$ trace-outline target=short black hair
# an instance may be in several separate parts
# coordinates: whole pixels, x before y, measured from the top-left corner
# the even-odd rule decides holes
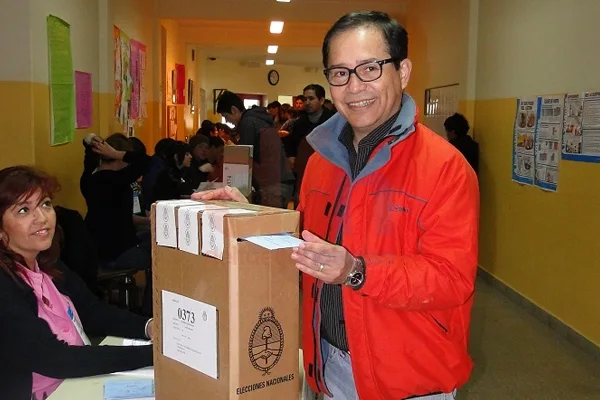
[[[467,135],[470,128],[468,121],[462,114],[456,113],[446,119],[444,123],[444,126],[447,132],[454,132],[458,136],[463,136]]]
[[[324,104],[333,104],[331,100],[329,99],[325,99],[324,102]]]
[[[176,142],[174,139],[170,138],[163,138],[157,142],[154,148],[154,153],[159,156],[164,157],[165,157],[168,150],[170,146],[174,145]]]
[[[297,96],[296,96],[294,100],[294,101],[299,100],[303,101],[304,102],[306,101],[306,97],[302,94]]]
[[[144,144],[139,138],[133,136],[128,138],[131,143],[133,151],[143,154],[147,154],[147,150],[145,145]]]
[[[171,167],[177,167],[177,163],[181,164],[183,162],[184,158],[187,153],[192,153],[192,149],[188,143],[181,141],[177,141],[170,147],[167,153],[167,164]],[[177,161],[175,161],[175,156],[177,157]]]
[[[325,90],[322,85],[316,84],[308,84],[303,90],[303,92],[307,92],[305,91],[310,90],[314,91],[318,99],[324,99],[326,95]]]
[[[227,113],[231,113],[233,107],[235,107],[241,112],[245,111],[246,109],[241,98],[234,93],[229,91],[225,91],[219,96],[218,100],[217,108],[216,112],[220,114]]]
[[[324,68],[328,68],[329,62],[330,45],[333,38],[342,33],[354,29],[365,27],[373,27],[380,30],[388,45],[388,52],[391,58],[395,59],[394,66],[399,70],[400,62],[407,58],[408,54],[408,34],[404,27],[386,13],[377,11],[362,11],[347,14],[342,17],[330,28],[325,37],[322,48],[322,60]]]
[[[279,101],[275,101],[268,104],[267,109],[278,108],[282,107],[281,106],[281,103]]]

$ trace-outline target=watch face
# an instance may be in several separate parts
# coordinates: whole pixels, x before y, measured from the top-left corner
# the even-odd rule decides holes
[[[362,272],[357,272],[350,277],[349,282],[350,286],[356,286],[360,285],[363,281],[364,280],[364,276]]]

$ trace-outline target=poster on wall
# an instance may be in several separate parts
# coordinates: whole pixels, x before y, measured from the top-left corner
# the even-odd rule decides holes
[[[93,98],[92,75],[89,73],[79,71],[75,71],[75,82],[76,104],[76,125],[78,129],[87,128],[92,127],[93,111]]]
[[[73,141],[76,124],[75,117],[75,88],[73,64],[70,39],[70,25],[60,18],[50,15],[47,18],[48,55],[49,61],[50,109],[51,122],[50,131],[50,139],[51,145],[59,145],[68,143]]]
[[[540,109],[535,138],[535,185],[545,190],[557,192],[558,176],[560,154],[561,156],[564,107],[565,94],[554,96],[545,96],[541,97]]]
[[[535,135],[541,98],[535,97],[518,98],[513,137],[513,165],[512,180],[521,184],[528,185],[534,185],[534,180],[535,164],[534,160],[535,154]]]
[[[566,96],[565,105],[563,136],[562,158],[565,160],[600,163],[600,92],[572,93]]]
[[[131,39],[121,30],[115,26],[114,29],[114,87],[115,91],[114,114],[129,136],[133,136],[135,127],[141,125],[143,121],[147,116],[146,101],[145,70],[146,72],[146,46],[139,42]]]

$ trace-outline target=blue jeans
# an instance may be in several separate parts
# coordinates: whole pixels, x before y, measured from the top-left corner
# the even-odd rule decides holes
[[[325,399],[344,400],[360,400],[357,394],[352,370],[350,354],[336,348],[324,340],[321,340],[322,351],[324,363],[324,373],[325,383],[332,396],[332,397],[325,396]],[[414,398],[414,400],[451,400],[455,399],[455,393],[449,393],[447,394],[440,394]]]

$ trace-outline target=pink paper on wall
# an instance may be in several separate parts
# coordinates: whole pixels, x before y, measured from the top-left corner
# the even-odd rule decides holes
[[[75,71],[75,83],[76,105],[76,129],[88,128],[92,126],[93,112],[93,100],[92,77],[90,73]]]

